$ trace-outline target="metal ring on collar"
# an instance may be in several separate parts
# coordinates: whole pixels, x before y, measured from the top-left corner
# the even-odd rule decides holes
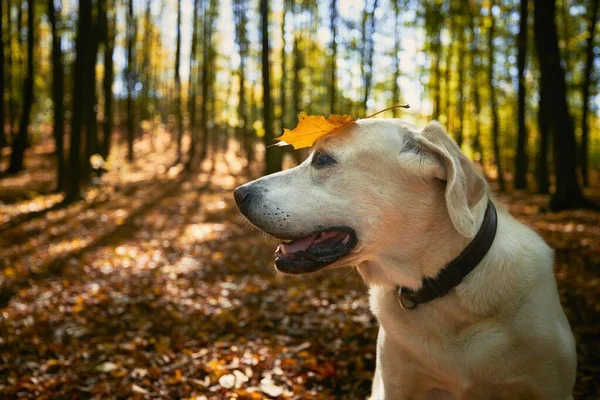
[[[398,290],[398,300],[402,308],[405,309],[409,310],[415,308],[418,304],[413,302],[409,299],[406,299],[403,295],[402,291],[404,290],[401,286]]]

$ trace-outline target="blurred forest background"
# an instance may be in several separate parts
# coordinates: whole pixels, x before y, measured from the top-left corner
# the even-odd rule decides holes
[[[221,0],[0,0],[0,394],[21,398],[189,397],[194,398],[364,398],[369,392],[374,362],[376,325],[368,310],[365,287],[355,273],[328,271],[310,277],[282,278],[271,271],[273,241],[253,233],[238,217],[230,193],[238,183],[300,163],[308,152],[268,146],[287,128],[295,127],[298,114],[349,114],[359,118],[392,105],[408,103],[412,108],[382,113],[421,124],[437,118],[467,154],[478,163],[510,211],[541,234],[557,251],[557,277],[562,300],[578,341],[579,368],[576,398],[595,399],[600,395],[600,367],[592,354],[599,354],[600,282],[600,191],[599,0]]]

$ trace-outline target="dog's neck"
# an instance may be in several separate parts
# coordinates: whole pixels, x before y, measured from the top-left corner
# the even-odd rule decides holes
[[[427,232],[427,240],[423,240],[420,250],[408,257],[402,248],[392,246],[385,254],[379,254],[376,258],[363,262],[357,266],[357,270],[368,285],[394,288],[401,287],[417,290],[422,286],[423,277],[435,277],[441,269],[462,252],[473,239],[466,238],[456,231],[449,219],[440,218],[435,228]],[[489,199],[486,194],[471,210],[475,218],[478,230],[481,226]]]

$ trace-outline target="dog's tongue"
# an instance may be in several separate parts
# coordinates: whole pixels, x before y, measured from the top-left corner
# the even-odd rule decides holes
[[[279,246],[284,254],[288,253],[294,253],[299,251],[303,251],[307,250],[310,246],[317,238],[317,233],[300,239],[298,239],[288,243],[283,243]]]
[[[324,232],[320,234],[315,234],[307,236],[303,238],[298,239],[288,243],[281,243],[279,250],[284,254],[289,254],[308,250],[311,245],[317,245],[321,243],[328,242],[337,242],[346,239],[346,236],[349,240],[349,234],[343,232],[333,231],[328,232]]]

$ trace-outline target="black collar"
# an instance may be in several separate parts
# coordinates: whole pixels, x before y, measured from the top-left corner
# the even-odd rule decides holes
[[[456,286],[480,263],[491,247],[494,240],[497,228],[497,212],[491,200],[489,200],[481,226],[478,232],[469,245],[462,251],[460,255],[450,262],[433,278],[425,278],[422,283],[422,287],[416,292],[407,288],[399,287],[398,292],[399,300],[402,307],[408,309],[416,307],[416,305],[428,302],[445,295]]]

